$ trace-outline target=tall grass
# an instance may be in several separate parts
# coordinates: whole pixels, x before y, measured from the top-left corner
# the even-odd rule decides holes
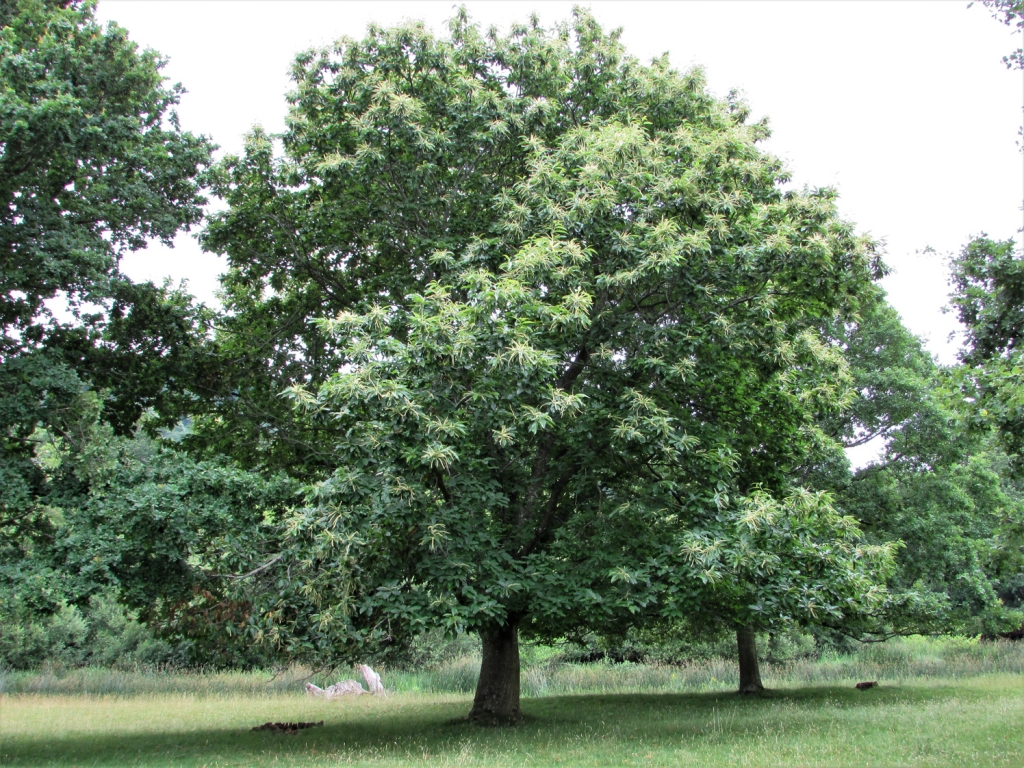
[[[929,641],[921,638],[870,647],[854,655],[824,654],[818,659],[802,659],[779,664],[761,664],[762,677],[767,687],[792,687],[818,683],[844,684],[867,680],[883,680],[891,682],[925,678],[957,679],[996,672],[1024,674],[1024,644],[1008,642],[957,644]],[[570,664],[525,669],[522,679],[524,694],[530,696],[563,695],[591,692],[612,693],[639,692],[706,692],[734,689],[738,682],[737,662],[725,659],[712,659],[678,665],[617,664]]]
[[[139,667],[133,670],[96,667],[83,667],[66,670],[53,669],[33,672],[0,670],[0,694],[94,695],[129,696],[164,693],[181,693],[201,696],[221,695],[271,696],[302,690],[310,671],[299,668],[291,668],[280,672],[270,671],[239,671],[181,670],[176,668],[152,667]]]
[[[1007,641],[981,642],[975,639],[914,637],[864,647],[854,654],[824,653],[818,658],[762,665],[762,677],[768,687],[784,688],[819,683],[845,684],[863,680],[901,681],[925,678],[955,679],[993,673],[1024,674],[1024,643]],[[307,679],[322,686],[357,674],[344,670],[328,673],[296,667],[278,672],[185,671],[155,668],[126,671],[97,668],[76,669],[65,672],[0,672],[0,694],[103,695],[126,696],[159,693],[181,693],[199,696],[220,695],[274,696],[285,693],[301,694]],[[521,683],[524,696],[537,697],[595,693],[707,692],[732,690],[737,684],[737,667],[734,659],[716,658],[675,665],[620,663],[561,663],[554,657],[542,662],[523,666]],[[466,656],[424,671],[380,670],[389,691],[410,693],[471,693],[476,687],[480,657]]]

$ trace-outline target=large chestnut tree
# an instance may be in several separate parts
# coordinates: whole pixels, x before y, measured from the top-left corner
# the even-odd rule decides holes
[[[413,23],[298,56],[283,155],[275,154],[272,137],[255,130],[242,157],[228,157],[215,173],[215,189],[229,204],[206,231],[205,245],[228,256],[224,316],[216,339],[223,366],[208,398],[193,406],[194,432],[184,441],[200,451],[228,451],[250,465],[285,470],[309,482],[307,501],[288,520],[280,549],[247,585],[252,633],[292,652],[334,658],[363,654],[435,626],[482,636],[483,665],[471,717],[481,722],[517,720],[519,713],[519,636],[556,637],[577,631],[673,618],[713,608],[740,627],[868,611],[884,599],[892,548],[862,544],[855,522],[836,513],[827,496],[795,487],[791,478],[807,457],[830,442],[816,425],[850,400],[849,377],[841,353],[818,332],[827,320],[852,314],[882,267],[871,244],[838,217],[831,190],[784,191],[788,178],[780,162],[756,147],[769,133],[737,99],[709,95],[699,70],[680,74],[664,58],[643,66],[582,11],[569,23],[547,31],[536,22],[485,35],[460,13],[442,38]]]

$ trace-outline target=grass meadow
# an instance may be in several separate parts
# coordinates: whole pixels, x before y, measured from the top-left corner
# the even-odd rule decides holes
[[[770,692],[762,697],[741,697],[732,692],[736,669],[726,661],[664,667],[632,664],[538,665],[523,670],[525,724],[515,728],[481,729],[460,720],[468,712],[474,678],[471,658],[428,673],[383,673],[393,692],[386,700],[366,696],[331,702],[308,698],[301,691],[303,669],[280,674],[75,671],[67,674],[9,673],[0,676],[0,764],[7,766],[453,766],[460,765],[671,766],[990,766],[1024,764],[1024,643],[963,644],[910,640],[873,648],[854,657],[831,657],[762,669]],[[249,730],[267,721],[321,721],[326,724],[291,735]],[[854,682],[879,679],[879,688],[857,692]]]

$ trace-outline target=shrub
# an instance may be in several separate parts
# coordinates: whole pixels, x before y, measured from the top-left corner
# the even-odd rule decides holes
[[[0,615],[0,665],[9,669],[24,670],[46,667],[62,669],[92,666],[127,668],[139,665],[173,664],[182,660],[182,649],[155,637],[147,626],[139,622],[134,614],[127,611],[110,595],[96,595],[83,607],[63,603],[56,612],[47,616],[32,612],[17,600],[9,601]]]

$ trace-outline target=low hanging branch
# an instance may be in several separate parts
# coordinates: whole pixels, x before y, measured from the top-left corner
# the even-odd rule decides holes
[[[222,577],[228,580],[237,581],[251,577],[269,568],[283,558],[283,553],[279,553],[268,561],[245,574],[239,575],[225,575]]]

